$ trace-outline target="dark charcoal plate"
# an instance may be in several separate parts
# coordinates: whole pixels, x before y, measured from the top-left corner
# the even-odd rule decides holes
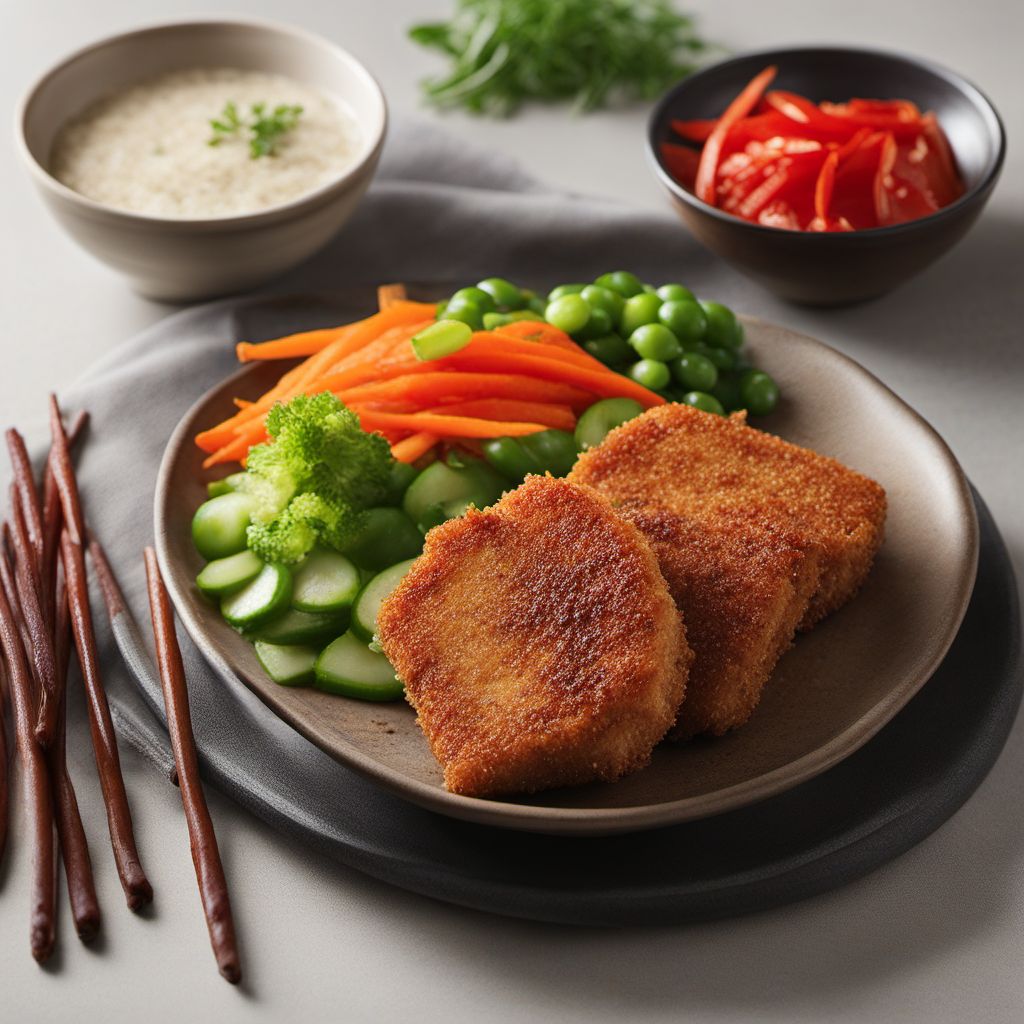
[[[856,48],[817,47],[767,50],[746,54],[708,68],[679,82],[664,95],[651,115],[647,144],[649,158],[684,222],[697,239],[736,268],[784,298],[817,306],[845,303],[879,296],[919,273],[959,241],[980,214],[998,179],[1005,153],[1005,132],[994,106],[977,88],[952,71],[911,56]],[[755,74],[771,63],[779,66],[773,88],[798,92],[815,101],[844,101],[854,97],[911,100],[923,110],[935,112],[948,138],[968,191],[958,201],[926,218],[890,227],[846,233],[793,232],[749,223],[704,203],[673,179],[661,159],[660,142],[673,139],[671,119],[717,117]]]
[[[192,435],[232,412],[231,396],[256,397],[281,370],[256,364],[213,389],[185,416],[168,445],[157,486],[155,531],[162,568],[181,619],[209,663],[230,683],[239,677],[284,719],[324,751],[408,800],[444,814],[507,828],[552,833],[593,834],[632,831],[708,817],[773,796],[815,776],[851,755],[897,714],[933,673],[956,636],[974,583],[978,546],[977,524],[969,490],[957,462],[939,437],[916,413],[857,364],[819,342],[767,323],[746,321],[752,358],[777,378],[785,394],[800,395],[800,402],[784,403],[765,426],[791,440],[837,457],[880,481],[888,491],[890,506],[886,543],[863,592],[843,610],[804,638],[783,658],[753,719],[742,729],[718,741],[660,746],[648,768],[618,783],[554,791],[519,800],[481,800],[448,793],[409,708],[402,704],[381,706],[273,684],[263,672],[250,648],[199,595],[193,582],[201,563],[190,541],[189,520],[203,495],[206,477]]]

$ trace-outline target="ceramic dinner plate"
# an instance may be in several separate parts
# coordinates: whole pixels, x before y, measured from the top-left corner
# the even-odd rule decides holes
[[[824,344],[776,325],[745,319],[751,360],[775,376],[784,397],[777,412],[756,425],[840,460],[879,481],[887,491],[889,506],[885,542],[866,585],[853,601],[804,637],[782,658],[753,717],[745,726],[723,738],[659,746],[647,768],[616,783],[561,789],[518,799],[488,800],[449,794],[410,708],[405,703],[375,704],[275,684],[265,675],[251,648],[198,593],[193,581],[203,565],[190,540],[190,520],[213,474],[203,471],[193,435],[231,415],[233,396],[255,398],[277,381],[281,365],[252,364],[208,392],[185,416],[167,445],[157,487],[155,511],[158,554],[173,601],[191,637],[224,681],[242,680],[278,715],[333,757],[407,799],[439,813],[496,826],[537,832],[598,835],[644,829],[707,817],[778,794],[828,769],[857,750],[890,720],[927,681],[951,645],[966,610],[977,570],[978,526],[967,483],[949,447],[921,417],[862,367]]]

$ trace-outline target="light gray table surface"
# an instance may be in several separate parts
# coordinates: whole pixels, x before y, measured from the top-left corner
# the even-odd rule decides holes
[[[106,909],[105,938],[96,949],[79,946],[62,907],[60,950],[45,971],[27,955],[26,846],[16,841],[0,876],[0,1020],[217,1021],[832,1021],[1016,1021],[1024,1019],[1024,801],[1024,725],[1018,724],[999,763],[973,799],[934,836],[894,863],[843,890],[785,909],[701,927],[591,931],[528,924],[457,909],[387,887],[291,845],[215,792],[210,798],[230,878],[248,981],[238,992],[216,976],[199,905],[178,794],[129,750],[123,758],[143,854],[159,896],[149,920],[125,911],[109,853],[93,840],[100,895]],[[1024,126],[1020,60],[1024,8],[1016,0],[895,4],[888,0],[776,0],[771,4],[693,2],[707,34],[736,50],[797,42],[847,42],[907,49],[955,67],[982,86],[1000,107],[1012,139],[1002,182],[982,221],[957,250],[901,291],[870,306],[823,313],[787,307],[765,293],[751,313],[812,333],[863,362],[932,421],[949,442],[997,516],[1019,571],[1024,555],[1024,423],[1020,328],[1024,307],[1024,167],[1016,143]],[[31,427],[40,422],[46,390],[69,383],[104,351],[171,310],[140,298],[74,247],[43,213],[7,141],[0,145],[1,421]],[[446,11],[450,0],[254,0],[216,4],[146,0],[1,0],[0,107],[9,113],[30,79],[61,55],[91,39],[147,21],[194,13],[247,13],[291,21],[334,38],[364,60],[378,77],[396,111],[417,108],[416,81],[437,65],[403,39],[409,22]],[[508,123],[444,117],[452,132],[517,156],[531,172],[556,184],[656,209],[665,202],[643,159],[644,110],[611,112],[568,121],[564,110],[536,110]],[[102,806],[87,744],[78,744],[72,763],[86,820],[101,821]],[[139,515],[148,515],[149,498],[139,496]]]

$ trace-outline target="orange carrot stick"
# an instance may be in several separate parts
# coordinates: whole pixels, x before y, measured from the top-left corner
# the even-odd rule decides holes
[[[438,442],[438,437],[428,433],[418,433],[411,435],[392,445],[392,455],[397,461],[411,463],[423,456]]]
[[[487,438],[501,436],[520,436],[540,432],[547,429],[544,425],[536,423],[495,421],[469,417],[451,416],[435,413],[415,413],[411,414],[389,413],[360,409],[359,416],[363,429],[372,431],[405,430],[434,433],[442,437]]]
[[[403,401],[435,404],[449,400],[497,399],[504,398],[559,404],[581,409],[594,402],[592,394],[582,389],[558,382],[539,380],[521,375],[428,370],[423,372],[398,376],[391,379],[359,385],[335,392],[343,402]]]
[[[441,405],[425,411],[437,414],[463,416],[484,419],[541,423],[550,428],[572,432],[575,428],[576,418],[571,409],[566,406],[536,402],[496,398],[474,400]]]
[[[293,335],[261,343],[239,342],[236,346],[236,354],[239,361],[243,363],[258,360],[272,360],[311,356],[321,351],[328,345],[345,337],[358,323],[297,333]]]

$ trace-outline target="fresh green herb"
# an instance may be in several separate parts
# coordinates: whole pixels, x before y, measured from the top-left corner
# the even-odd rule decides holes
[[[252,523],[247,534],[248,547],[266,562],[292,564],[301,560],[318,541],[336,549],[344,548],[363,526],[365,509],[382,501],[389,485],[392,460],[388,443],[381,435],[361,431],[358,417],[329,392],[309,397],[302,395],[269,411],[266,430],[273,440],[250,450],[247,471],[238,491],[250,498]]]
[[[652,99],[674,81],[692,72],[705,45],[695,34],[692,19],[677,12],[669,0],[457,0],[457,11],[448,22],[421,24],[411,29],[410,38],[451,58],[452,67],[449,75],[423,83],[428,100],[442,107],[462,106],[471,112],[502,116],[512,115],[524,102],[574,100],[581,110],[598,109],[614,99]]]
[[[213,133],[207,144],[211,146],[218,146],[227,138],[236,136],[245,129],[249,134],[248,141],[251,159],[256,159],[263,156],[273,156],[277,154],[279,144],[283,136],[295,128],[303,111],[303,107],[296,105],[279,105],[268,111],[266,103],[251,104],[248,120],[243,120],[235,103],[228,100],[218,118],[211,119],[209,123]]]

